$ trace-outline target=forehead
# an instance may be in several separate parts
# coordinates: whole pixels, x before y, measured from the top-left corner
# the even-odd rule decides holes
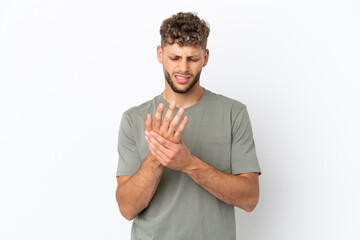
[[[204,51],[202,47],[201,46],[197,47],[193,46],[179,46],[179,45],[175,43],[171,45],[169,44],[163,47],[163,50],[164,54],[168,55],[187,56],[203,55],[204,53]]]

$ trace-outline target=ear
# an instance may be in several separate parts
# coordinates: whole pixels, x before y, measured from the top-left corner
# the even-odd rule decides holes
[[[162,58],[163,54],[163,50],[161,46],[159,44],[157,47],[157,57],[160,64],[163,64]]]
[[[203,67],[205,67],[207,65],[209,57],[209,51],[207,48],[204,56],[204,60]]]

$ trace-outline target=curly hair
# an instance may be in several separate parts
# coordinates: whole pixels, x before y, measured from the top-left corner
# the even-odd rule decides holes
[[[206,50],[207,41],[210,31],[209,25],[205,21],[200,19],[197,15],[197,13],[187,12],[180,12],[163,21],[160,28],[161,42],[161,46],[166,46],[166,44],[172,44],[176,43],[181,46],[201,46]]]

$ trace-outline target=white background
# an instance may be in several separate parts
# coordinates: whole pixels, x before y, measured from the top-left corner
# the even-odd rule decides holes
[[[156,58],[156,47],[160,42],[159,28],[162,20],[179,11],[194,11],[209,22],[211,29],[208,46],[210,50],[210,62],[203,71],[201,80],[202,86],[245,103],[250,113],[258,155],[263,173],[260,177],[261,195],[259,204],[252,214],[236,209],[238,239],[360,239],[359,137],[360,133],[360,2],[355,0],[250,1],[135,1],[131,2],[75,0],[59,1],[2,1],[0,8],[0,239],[8,240],[17,239],[129,239],[131,223],[120,216],[115,199],[117,155],[117,135],[122,112],[159,94],[164,88],[162,69]]]

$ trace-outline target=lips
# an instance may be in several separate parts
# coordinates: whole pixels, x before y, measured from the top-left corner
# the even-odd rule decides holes
[[[183,84],[187,83],[191,78],[191,76],[179,75],[175,75],[175,78],[178,83]]]

